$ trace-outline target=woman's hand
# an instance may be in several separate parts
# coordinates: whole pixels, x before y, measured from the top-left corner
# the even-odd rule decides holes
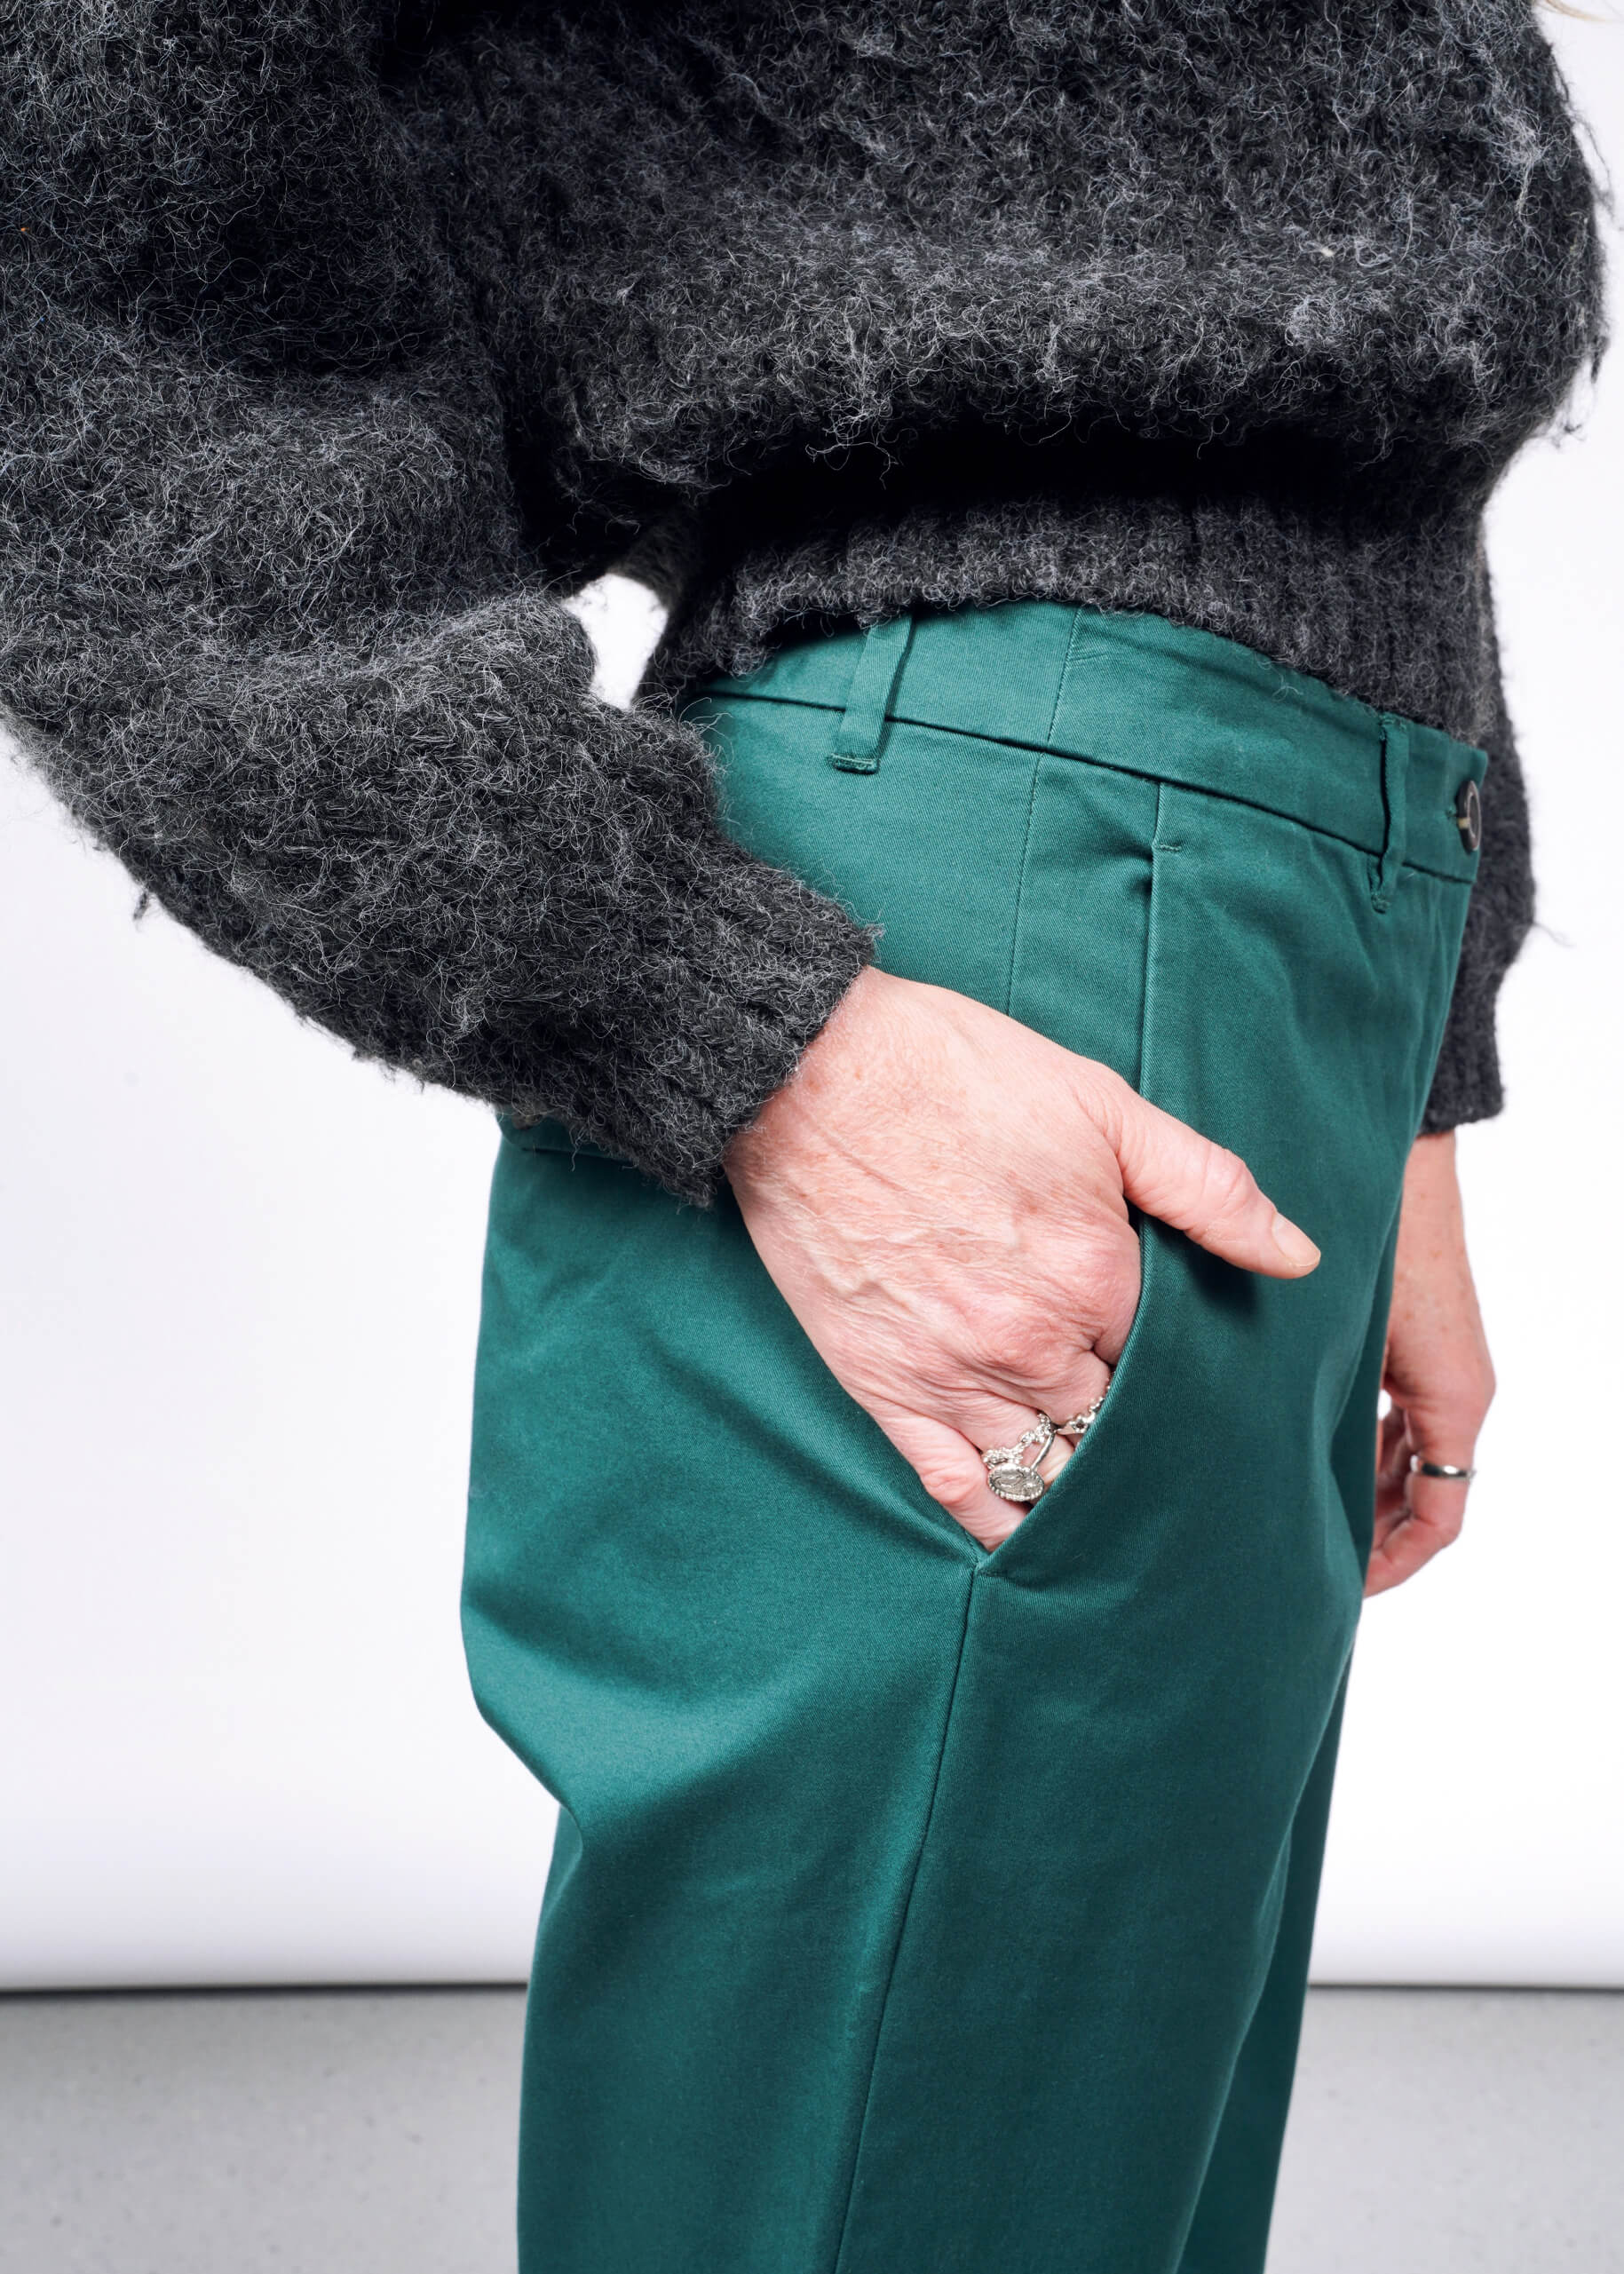
[[[1468,1468],[1496,1385],[1466,1248],[1453,1132],[1418,1139],[1406,1166],[1382,1383],[1393,1401],[1378,1430],[1376,1529],[1365,1592],[1373,1596],[1410,1577],[1460,1533],[1469,1490],[1467,1483],[1410,1474],[1410,1456]]]
[[[967,997],[868,969],[852,986],[796,1074],[727,1149],[725,1169],[764,1264],[826,1363],[915,1468],[928,1493],[990,1549],[1014,1530],[1023,1511],[991,1493],[980,1452],[1014,1441],[1042,1409],[1058,1421],[1081,1412],[1103,1393],[1138,1303],[1141,1264],[1129,1201],[1234,1264],[1277,1278],[1300,1277],[1316,1266],[1319,1251],[1264,1197],[1243,1163],[1140,1098],[1118,1075]],[[1051,1474],[1068,1450],[1058,1440],[1047,1464]]]

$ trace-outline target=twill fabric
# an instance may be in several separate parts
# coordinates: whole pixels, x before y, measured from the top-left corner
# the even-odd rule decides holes
[[[726,824],[746,845],[876,926],[884,968],[963,991],[1114,1069],[1156,1103],[1240,1153],[1325,1256],[1305,1281],[1263,1281],[1145,1221],[1141,1302],[1098,1422],[1048,1494],[992,1554],[963,1533],[823,1366],[762,1268],[732,1202],[698,1210],[554,1125],[506,1129],[495,1177],[479,1361],[464,1604],[468,1658],[481,1710],[561,1803],[530,1993],[521,2128],[520,2251],[531,2274],[1259,2274],[1294,2063],[1343,1692],[1371,1533],[1375,1410],[1400,1184],[1438,1051],[1477,858],[1455,813],[1483,752],[1359,704],[1232,642],[1162,621],[1029,601],[809,641],[748,677],[709,682],[688,708],[716,754]]]

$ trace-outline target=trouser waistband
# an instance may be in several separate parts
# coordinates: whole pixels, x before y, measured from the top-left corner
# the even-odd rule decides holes
[[[892,721],[1012,742],[1250,804],[1342,839],[1373,856],[1373,902],[1386,906],[1403,865],[1470,884],[1477,874],[1485,753],[1428,726],[1376,709],[1227,639],[1154,616],[1111,614],[1044,600],[950,614],[918,613],[789,647],[749,677],[710,680],[704,691],[822,708],[833,712],[829,762],[848,771],[876,770]]]

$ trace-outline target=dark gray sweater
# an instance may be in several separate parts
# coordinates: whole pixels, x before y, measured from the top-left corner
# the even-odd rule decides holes
[[[392,7],[363,0],[136,0],[97,10],[5,0],[0,138],[6,234],[0,353],[0,700],[59,793],[168,908],[360,1051],[530,1117],[551,1113],[695,1198],[712,1188],[723,1145],[786,1076],[869,951],[845,911],[739,850],[717,828],[705,751],[661,701],[708,667],[741,668],[790,630],[903,608],[1035,596],[1160,611],[1491,748],[1486,853],[1430,1125],[1497,1107],[1493,997],[1530,918],[1525,806],[1496,675],[1480,516],[1494,479],[1599,344],[1592,192],[1528,1],[927,0]],[[636,545],[678,603],[650,699],[625,716],[590,696],[589,645],[558,598]]]

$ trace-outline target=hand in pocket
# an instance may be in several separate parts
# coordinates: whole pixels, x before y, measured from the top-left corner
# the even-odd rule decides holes
[[[1082,1412],[1104,1393],[1137,1307],[1141,1265],[1129,1202],[1234,1264],[1276,1278],[1303,1277],[1319,1261],[1314,1243],[1271,1206],[1242,1161],[1143,1099],[1115,1074],[968,997],[870,969],[855,983],[788,1082],[727,1148],[726,1169],[757,1251],[822,1359],[912,1464],[927,1491],[984,1547],[994,1547],[1019,1524],[1023,1509],[992,1492],[981,1453],[1015,1441],[1042,1411],[1058,1420]],[[1048,1454],[1050,1475],[1067,1455],[1062,1439]]]

